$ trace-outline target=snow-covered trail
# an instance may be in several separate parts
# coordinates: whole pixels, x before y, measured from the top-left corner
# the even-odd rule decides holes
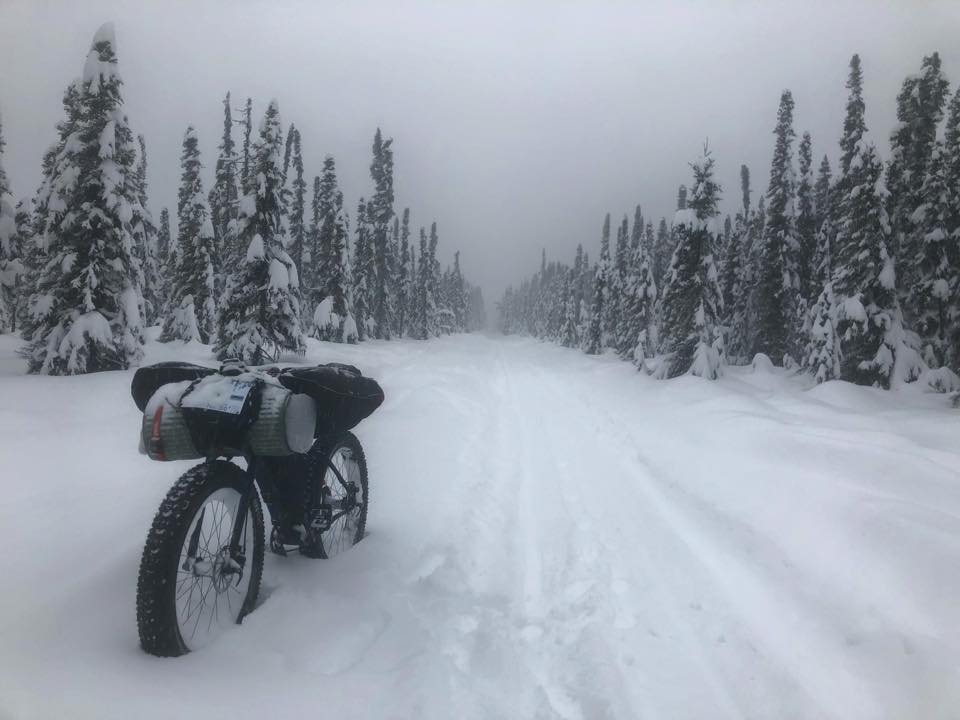
[[[834,382],[807,392],[798,378],[733,369],[717,384],[689,378],[657,383],[610,357],[594,358],[529,340],[462,336],[424,343],[369,343],[359,348],[311,344],[309,361],[352,361],[384,384],[388,401],[358,429],[371,467],[371,510],[365,542],[331,562],[268,556],[260,607],[240,626],[204,651],[176,660],[156,660],[137,649],[133,599],[140,549],[152,516],[170,484],[189,463],[153,464],[136,454],[137,412],[128,398],[128,372],[73,378],[25,378],[0,337],[0,447],[6,478],[0,510],[0,577],[0,717],[282,717],[329,714],[350,718],[956,718],[960,700],[960,418],[941,398],[912,392],[886,393]],[[206,360],[201,348],[151,347],[150,361],[188,356]]]

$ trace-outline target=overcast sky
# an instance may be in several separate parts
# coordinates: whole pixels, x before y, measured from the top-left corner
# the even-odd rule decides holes
[[[63,88],[80,73],[94,31],[106,20],[115,22],[127,110],[134,130],[146,136],[150,166],[150,200],[154,212],[175,204],[181,136],[188,123],[198,128],[209,184],[222,125],[222,96],[232,90],[235,108],[252,95],[258,116],[272,96],[278,99],[284,123],[292,121],[301,129],[307,175],[317,174],[326,153],[335,156],[349,206],[369,190],[370,143],[377,125],[395,142],[397,208],[410,205],[415,226],[438,220],[444,262],[459,248],[466,276],[483,286],[490,307],[504,287],[537,268],[540,248],[569,262],[578,241],[595,255],[605,211],[617,217],[641,203],[649,219],[672,214],[678,184],[689,181],[689,166],[709,136],[727,209],[737,204],[739,165],[749,164],[756,189],[765,190],[780,91],[794,91],[796,130],[812,132],[815,156],[835,157],[845,102],[844,84],[850,55],[859,51],[863,62],[868,126],[887,156],[886,139],[895,120],[895,98],[904,76],[917,70],[923,55],[939,49],[948,78],[960,81],[960,1],[765,2],[432,2],[161,0],[146,2],[0,0],[0,104],[7,146],[4,163],[18,197],[31,193],[38,183],[41,153],[54,139]]]

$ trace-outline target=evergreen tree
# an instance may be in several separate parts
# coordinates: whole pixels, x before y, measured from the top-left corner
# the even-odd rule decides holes
[[[371,313],[376,279],[375,252],[372,236],[370,208],[362,197],[358,205],[352,270],[353,306],[354,315],[358,328],[358,336],[361,341],[371,336],[375,337],[374,330],[375,321]]]
[[[916,354],[906,344],[895,286],[894,262],[887,249],[890,236],[890,229],[882,195],[882,166],[873,146],[860,142],[841,182],[849,190],[838,198],[838,231],[834,245],[834,268],[832,289],[836,296],[836,331],[840,341],[840,358],[841,378],[861,384],[889,387],[894,376],[895,365],[899,364],[898,375],[904,379],[913,379],[919,371]]]
[[[590,324],[584,339],[584,351],[589,354],[599,354],[608,344],[609,338],[605,331],[606,310],[605,306],[609,298],[609,291],[610,277],[612,270],[610,252],[610,217],[609,212],[605,218],[602,232],[600,258],[594,275],[592,301],[590,313]]]
[[[837,334],[838,305],[832,289],[832,282],[828,277],[820,294],[810,312],[810,324],[807,342],[802,359],[802,367],[813,375],[816,381],[820,383],[838,378],[841,374],[840,340]]]
[[[16,207],[3,164],[3,155],[5,144],[2,128],[2,122],[0,122],[0,333],[12,332],[16,326],[17,279],[22,272],[22,263],[20,259],[22,250],[18,236]]]
[[[370,309],[374,323],[376,337],[389,339],[395,323],[393,301],[390,291],[394,284],[393,276],[395,269],[390,257],[389,242],[389,228],[394,215],[393,166],[392,139],[383,140],[379,127],[375,134],[373,146],[373,158],[370,169],[375,189],[366,210],[370,216],[369,240],[374,260],[374,271],[369,278],[371,282]]]
[[[923,187],[936,140],[937,128],[942,119],[947,95],[948,83],[941,70],[941,62],[938,52],[923,58],[920,75],[910,75],[904,82],[897,100],[897,126],[890,138],[891,158],[887,170],[888,209],[892,228],[890,248],[892,255],[910,260],[899,264],[898,272],[901,289],[901,301],[905,303],[904,310],[913,321],[924,310],[914,307],[907,297],[920,297],[911,291],[913,284],[927,280],[917,275],[912,261],[921,251],[923,229],[917,226],[913,216],[924,200]]]
[[[412,251],[409,241],[410,234],[409,213],[409,208],[404,208],[401,227],[397,287],[397,334],[402,337],[409,332],[409,325],[412,314],[413,283],[414,275]]]
[[[429,324],[428,328],[429,336],[435,336],[439,334],[439,312],[441,308],[440,285],[440,277],[441,273],[440,264],[437,258],[438,242],[437,224],[434,220],[431,224],[429,239],[427,263],[428,269],[428,290]]]
[[[191,125],[185,132],[181,157],[181,183],[178,196],[178,228],[177,241],[171,254],[172,290],[160,338],[162,342],[177,340],[211,343],[215,337],[217,318],[217,281],[214,232],[200,175],[202,167],[196,131]]]
[[[657,291],[653,278],[652,268],[645,244],[641,240],[643,221],[638,208],[635,215],[634,230],[630,245],[628,267],[624,283],[624,302],[620,329],[617,346],[621,356],[632,360],[642,365],[644,358],[652,352],[650,329],[653,322]]]
[[[960,254],[960,90],[958,90],[949,103],[942,158],[945,183],[949,195],[946,228],[949,234],[945,244],[956,254]],[[960,373],[960,279],[955,279],[953,285],[949,290],[951,308],[949,315],[948,343],[945,353],[945,361],[947,365]]]
[[[800,287],[800,298],[805,302],[820,289],[815,287],[813,266],[816,244],[817,227],[815,206],[814,183],[812,169],[812,144],[809,132],[804,132],[799,147],[799,178],[796,189],[796,205],[797,209],[796,224],[797,239],[799,244],[798,259],[798,271]]]
[[[859,55],[853,54],[849,65],[850,69],[846,86],[849,92],[843,129],[843,133],[840,141],[841,155],[840,163],[841,179],[849,174],[851,164],[857,155],[860,142],[867,129],[865,123],[865,105],[863,99],[863,77]]]
[[[216,166],[214,183],[209,195],[209,203],[218,257],[227,263],[239,254],[238,249],[225,247],[229,224],[236,216],[239,193],[236,179],[237,161],[232,134],[233,121],[230,101],[231,97],[229,91],[223,101],[224,113],[224,126]]]
[[[453,314],[454,323],[453,327],[455,332],[465,332],[467,328],[467,299],[464,282],[459,262],[460,252],[456,251],[454,254],[454,263],[451,272],[450,279],[449,296],[450,308]]]
[[[317,300],[314,316],[314,335],[321,340],[354,343],[358,341],[358,327],[352,312],[352,294],[351,275],[347,243],[348,231],[343,208],[343,197],[338,188],[333,157],[325,158],[323,176],[314,182],[314,224],[319,227],[310,234],[317,238],[311,252],[316,259],[311,266],[314,275],[310,285]]]
[[[955,298],[956,289],[960,280],[960,256],[956,234],[951,233],[950,220],[955,211],[951,206],[951,194],[941,144],[936,144],[926,170],[926,176],[919,198],[920,204],[911,217],[914,234],[919,238],[914,255],[905,264],[913,268],[914,282],[910,285],[906,300],[911,310],[914,328],[920,337],[923,357],[926,363],[934,368],[943,366],[947,361],[951,331],[959,318]]]
[[[157,238],[158,254],[158,259],[163,270],[163,274],[167,275],[169,258],[172,248],[172,244],[168,209],[165,207],[161,209],[160,220],[160,225]],[[170,293],[166,292],[163,297],[168,297]]]
[[[686,208],[678,210],[675,220],[679,243],[674,253],[663,296],[660,350],[663,356],[657,375],[664,378],[672,378],[689,372],[713,380],[722,372],[723,344],[720,323],[723,303],[713,256],[717,235],[722,232],[716,219],[720,188],[713,178],[714,160],[705,146],[703,158],[692,166],[694,174],[694,186]]]
[[[816,229],[814,254],[811,264],[811,292],[815,292],[832,275],[832,265],[830,257],[830,245],[834,234],[831,221],[833,216],[832,201],[831,168],[826,154],[821,161],[814,190],[815,225]]]
[[[747,310],[748,292],[744,282],[744,263],[751,241],[750,231],[751,219],[750,199],[751,193],[749,168],[745,165],[741,165],[741,209],[737,212],[734,226],[727,246],[721,273],[720,283],[724,301],[727,355],[729,359],[740,359],[747,352],[748,340],[746,336],[745,319]]]
[[[65,208],[59,191],[60,179],[65,172],[73,172],[70,166],[73,161],[72,154],[65,152],[67,141],[77,133],[81,121],[83,86],[82,80],[78,79],[67,86],[62,99],[64,118],[57,125],[58,139],[44,154],[42,162],[42,181],[33,202],[33,216],[29,231],[24,236],[26,243],[22,251],[24,268],[20,285],[21,301],[18,305],[18,323],[23,340],[32,340],[35,329],[48,327],[53,321],[48,295],[39,289],[39,282],[46,265],[50,239]]]
[[[12,233],[7,220],[7,209],[0,209],[0,332],[15,332],[19,330],[19,323],[23,315],[23,308],[25,297],[23,290],[25,267],[24,256],[31,239],[32,226],[29,204],[26,200],[22,200],[14,207]],[[0,205],[9,201],[10,195],[0,192]],[[2,163],[0,161],[0,185],[4,184]]]
[[[431,311],[429,296],[430,274],[430,266],[426,232],[421,226],[419,242],[419,264],[415,289],[414,310],[411,333],[414,338],[423,339],[430,337]]]
[[[159,251],[157,241],[157,230],[148,207],[147,192],[147,159],[145,141],[143,135],[138,135],[139,157],[136,173],[137,192],[139,207],[131,221],[131,228],[135,238],[143,273],[142,281],[144,304],[142,311],[146,324],[152,325],[160,319],[166,302],[165,283],[159,258]]]
[[[604,323],[608,346],[612,347],[619,352],[628,353],[628,349],[621,349],[621,337],[629,334],[624,325],[624,315],[626,299],[626,286],[630,253],[628,220],[625,214],[617,231],[617,238],[615,252],[612,259],[613,265],[609,280],[609,301],[604,304],[605,314]]]
[[[31,303],[31,342],[24,350],[30,373],[69,374],[127,368],[142,358],[141,273],[129,219],[145,214],[139,202],[134,136],[123,113],[122,82],[118,73],[112,24],[98,29],[86,61],[79,92],[74,99],[78,117],[67,120],[75,128],[50,161],[49,193],[45,200],[45,234],[42,240],[46,262],[39,273]]]
[[[397,337],[402,337],[400,325],[400,318],[403,312],[400,302],[400,228],[400,217],[394,214],[388,249],[387,265],[389,269],[388,297],[389,295],[392,320],[391,335]]]
[[[669,268],[673,249],[670,231],[665,218],[661,218],[658,228],[655,246],[652,259],[653,265],[654,282],[658,288],[664,287],[665,276]]]
[[[261,124],[258,141],[251,149],[251,172],[257,179],[256,185],[241,201],[236,225],[237,239],[247,247],[246,256],[228,279],[219,318],[216,351],[219,358],[239,358],[248,363],[257,364],[277,359],[283,350],[304,352],[304,342],[300,324],[300,302],[299,281],[296,267],[285,249],[282,220],[282,177],[281,154],[283,145],[279,112],[276,101],[271,101]]]
[[[291,162],[294,173],[291,185],[292,189],[292,194],[289,215],[289,237],[288,252],[302,278],[304,274],[305,263],[310,257],[307,245],[305,221],[304,217],[305,209],[306,189],[307,185],[304,179],[304,167],[302,153],[300,133],[298,129],[292,129],[291,151]]]
[[[241,180],[241,190],[244,196],[249,194],[251,190],[252,178],[251,155],[252,113],[252,99],[248,97],[244,109],[243,122],[243,132],[244,136],[242,152],[243,152],[243,158]]]
[[[753,352],[763,352],[775,362],[789,365],[789,356],[799,357],[801,332],[797,324],[797,311],[800,297],[799,262],[800,245],[797,235],[794,207],[794,176],[792,162],[792,142],[794,135],[792,124],[794,102],[790,91],[784,91],[781,97],[775,134],[776,140],[767,195],[767,218],[759,257],[760,263],[756,289],[758,314]]]

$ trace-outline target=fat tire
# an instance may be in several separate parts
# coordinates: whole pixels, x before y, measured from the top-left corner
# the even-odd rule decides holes
[[[350,449],[359,468],[363,500],[357,531],[351,545],[354,545],[364,537],[369,504],[369,486],[367,465],[365,455],[359,440],[352,432],[345,432],[331,438],[319,439],[308,453],[307,476],[307,488],[308,508],[312,506],[310,501],[318,495],[317,485],[321,482],[328,465],[326,461],[341,447],[346,446]],[[313,537],[307,537],[300,545],[300,554],[306,557],[316,559],[328,559],[321,535]]]
[[[219,489],[231,488],[243,493],[248,481],[243,471],[231,462],[219,460],[196,466],[187,471],[168,492],[154,519],[146,541],[140,565],[137,587],[137,623],[141,647],[149,654],[161,657],[176,657],[190,652],[179,633],[176,605],[176,582],[177,566],[186,533],[195,514],[206,498]],[[253,557],[246,560],[251,577],[247,596],[238,618],[238,623],[254,608],[259,591],[264,561],[264,520],[259,496],[254,486],[248,507],[253,520]]]

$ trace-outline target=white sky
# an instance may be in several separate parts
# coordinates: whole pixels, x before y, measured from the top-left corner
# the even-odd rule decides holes
[[[148,142],[152,210],[175,205],[182,134],[188,123],[197,126],[210,181],[221,130],[223,94],[231,89],[235,108],[252,95],[257,117],[275,96],[285,123],[295,121],[302,133],[307,175],[318,174],[325,153],[335,155],[349,207],[369,191],[370,144],[377,125],[395,139],[397,208],[410,205],[414,225],[438,221],[444,262],[459,248],[467,277],[483,285],[489,308],[505,286],[535,270],[543,246],[550,256],[570,260],[579,241],[595,256],[604,212],[619,216],[640,201],[649,219],[672,214],[678,184],[689,180],[688,166],[709,136],[727,209],[738,204],[740,163],[750,165],[755,190],[765,190],[780,91],[791,88],[796,102],[795,129],[812,131],[816,162],[826,151],[834,161],[843,117],[847,64],[853,51],[863,59],[868,126],[886,156],[886,139],[895,120],[895,98],[904,76],[917,70],[923,55],[939,49],[948,78],[960,81],[960,2],[919,0],[839,2],[490,2],[258,2],[242,0],[62,1],[0,0],[0,112],[8,145],[4,163],[18,197],[32,192],[38,183],[41,154],[54,139],[63,89],[80,71],[93,34],[102,21],[114,20],[129,119]]]

